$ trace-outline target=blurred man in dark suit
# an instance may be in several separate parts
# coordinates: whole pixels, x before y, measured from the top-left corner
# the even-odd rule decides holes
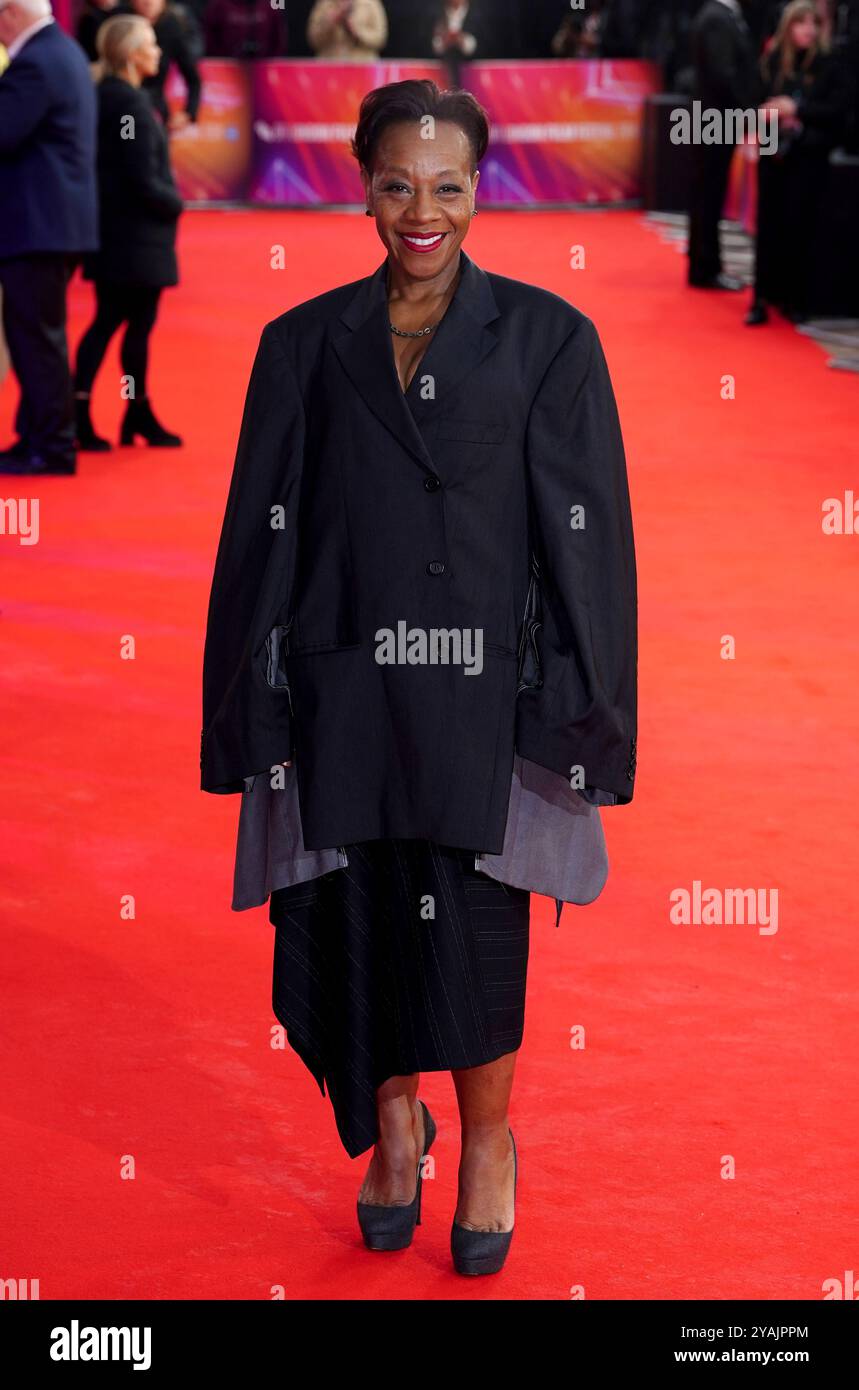
[[[700,102],[703,110],[715,109],[723,113],[724,137],[718,144],[693,144],[693,177],[691,190],[688,277],[690,285],[700,288],[738,290],[743,288],[742,283],[724,275],[722,269],[719,226],[727,190],[730,166],[735,146],[729,137],[733,126],[724,119],[725,111],[756,109],[761,94],[755,43],[745,19],[741,0],[708,0],[695,18],[692,31],[692,57],[695,75],[693,98]]]
[[[16,420],[19,442],[0,454],[0,472],[21,474],[74,473],[76,464],[71,386],[66,335],[66,292],[69,275],[81,253],[98,248],[95,167],[96,102],[92,80],[83,50],[53,22],[49,0],[0,0],[0,39],[8,50],[10,64],[0,78],[0,257],[4,332],[22,395]]]

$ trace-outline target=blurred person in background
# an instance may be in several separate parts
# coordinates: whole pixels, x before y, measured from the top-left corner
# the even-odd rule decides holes
[[[568,12],[564,17],[557,31],[551,41],[551,57],[556,58],[589,58],[599,56],[602,38],[602,27],[605,15],[605,6],[598,0],[594,0],[589,11]]]
[[[778,27],[760,63],[766,95],[765,106],[778,112],[778,147],[775,154],[758,160],[758,215],[754,299],[745,323],[755,327],[768,321],[767,304],[777,306],[793,321],[803,321],[810,309],[809,298],[815,254],[815,231],[831,151],[843,137],[850,100],[850,89],[841,63],[828,51],[832,25],[822,24],[814,0],[793,0],[783,10]]]
[[[745,111],[756,108],[761,94],[757,68],[755,43],[744,16],[740,0],[707,0],[695,18],[691,39],[694,74],[693,99],[700,101],[703,110],[716,109],[723,113],[736,110]],[[697,143],[692,146],[692,181],[690,207],[688,280],[691,286],[704,289],[741,290],[743,283],[723,274],[719,230],[735,144],[727,138],[730,133],[726,122],[722,142],[714,144]]]
[[[476,1],[468,7],[468,13],[454,18],[475,40],[474,56],[483,59],[513,59],[531,57],[551,57],[550,43],[569,7],[569,0],[484,0],[481,4]],[[389,35],[386,57],[440,57],[433,44],[439,22],[443,20],[443,5],[437,0],[387,0]]]
[[[606,0],[602,21],[602,55],[611,58],[628,58],[638,56],[640,37],[642,0]]]
[[[78,39],[92,61],[98,60],[97,35],[102,24],[112,16],[122,14],[138,14],[153,25],[161,55],[158,72],[144,83],[144,89],[169,130],[178,130],[196,120],[201,97],[202,86],[197,64],[203,53],[204,45],[202,31],[193,9],[181,4],[167,4],[165,0],[121,0],[101,5],[98,0],[88,0],[87,7],[81,17],[78,28]],[[169,114],[164,91],[170,69],[174,64],[182,74],[187,90],[185,107]]]
[[[850,104],[850,111],[845,139],[845,148],[849,155],[859,155],[859,0],[854,0],[843,16],[843,25],[838,36],[839,51],[851,93]]]
[[[386,10],[380,0],[318,0],[310,14],[307,26],[307,42],[317,58],[330,61],[376,61],[388,38]]]
[[[528,58],[547,59],[553,58],[552,43],[571,11],[569,0],[517,0],[516,9],[519,28],[524,40],[523,55]]]
[[[488,36],[497,20],[485,3],[476,2],[470,3],[464,0],[443,1],[429,7],[432,27],[430,47],[432,55],[446,63],[452,88],[459,88],[462,65],[476,57],[486,57],[494,48]]]
[[[204,17],[205,51],[208,56],[227,57],[237,59],[272,58],[286,55],[288,50],[286,17],[283,10],[272,7],[268,0],[209,0]]]
[[[206,14],[212,0],[183,0],[181,7],[173,6],[184,10],[193,22],[202,39]],[[290,3],[290,10],[293,6],[290,0],[282,0],[283,5]]]
[[[642,0],[638,50],[637,54],[641,59],[658,63],[662,71],[666,91],[691,92],[694,83],[691,65],[691,32],[696,13],[700,8],[701,0]]]
[[[310,58],[314,56],[308,45],[306,36],[307,22],[315,0],[286,0],[286,10],[284,16],[285,24],[288,29],[289,53],[290,58]]]
[[[814,6],[819,28],[819,38],[821,46],[825,52],[831,51],[833,41],[835,25],[835,0],[815,0]]]
[[[97,61],[96,37],[101,24],[116,11],[119,0],[86,0],[80,12],[75,32],[77,40],[92,63]]]
[[[177,131],[197,119],[202,89],[197,63],[203,52],[203,38],[197,22],[190,10],[181,5],[166,4],[166,0],[130,0],[121,7],[124,12],[136,14],[145,19],[152,25],[161,55],[157,72],[144,81],[143,88],[170,131]],[[164,90],[170,70],[175,64],[188,88],[184,109],[169,113]]]
[[[0,472],[22,474],[74,474],[76,467],[71,386],[66,333],[66,295],[68,279],[80,255],[99,245],[95,169],[96,110],[88,64],[80,48],[53,20],[48,0],[0,0],[0,40],[6,48],[10,62],[0,78],[0,259],[4,333],[21,394],[16,420],[19,441],[0,454]]]
[[[147,392],[149,341],[156,319],[162,290],[179,282],[175,247],[177,224],[183,205],[172,176],[165,133],[141,87],[146,78],[157,71],[161,55],[152,25],[140,16],[123,14],[108,20],[98,31],[98,50],[104,74],[98,83],[98,174],[101,220],[99,251],[84,258],[84,276],[95,281],[96,314],[79,345],[74,383],[78,448],[102,452],[111,446],[94,432],[90,412],[90,398],[95,378],[113,335],[126,324],[120,353],[122,370],[131,390],[120,434],[121,444],[131,444],[140,436],[151,446],[177,447],[182,439],[163,428],[155,417]]]

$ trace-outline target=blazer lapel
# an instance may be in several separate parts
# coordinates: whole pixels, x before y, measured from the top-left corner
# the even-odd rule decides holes
[[[430,427],[437,417],[439,405],[448,394],[460,388],[468,375],[498,344],[497,332],[489,326],[500,317],[499,312],[487,275],[462,251],[461,279],[455,294],[419,365],[407,393],[412,412],[420,425]],[[431,378],[431,392],[424,396],[422,383],[427,377]]]
[[[427,472],[437,471],[417,422],[429,424],[443,395],[461,384],[466,374],[474,368],[497,343],[497,335],[486,325],[500,316],[486,275],[462,250],[461,275],[457,290],[418,367],[407,394],[401,390],[395,363],[387,300],[387,259],[373,274],[362,281],[340,318],[350,331],[334,339],[332,344],[347,374],[370,409]],[[421,381],[428,376],[432,378],[432,395],[428,400],[421,397]]]

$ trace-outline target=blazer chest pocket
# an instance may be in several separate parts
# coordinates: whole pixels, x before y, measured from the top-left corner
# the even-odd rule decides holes
[[[462,442],[489,444],[497,444],[503,441],[507,433],[507,427],[497,422],[447,419],[439,422],[437,434],[439,439],[454,440]]]

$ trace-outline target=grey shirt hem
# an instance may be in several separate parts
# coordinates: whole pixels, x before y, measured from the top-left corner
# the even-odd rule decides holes
[[[608,858],[598,804],[612,804],[615,795],[587,789],[585,794],[572,788],[565,778],[515,754],[503,849],[500,855],[476,853],[474,867],[500,882],[580,906],[594,901],[604,887],[608,872]],[[295,767],[283,768],[283,788],[273,789],[267,777],[248,778],[241,800],[231,909],[242,911],[265,904],[273,890],[306,882],[349,864],[344,847],[310,851],[304,848]]]

